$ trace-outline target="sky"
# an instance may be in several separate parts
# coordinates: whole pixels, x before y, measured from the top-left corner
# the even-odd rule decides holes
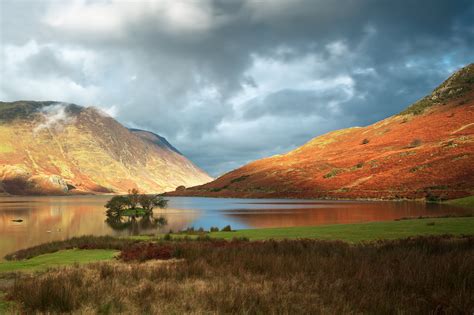
[[[287,0],[127,0],[0,0],[0,100],[50,100],[98,107],[125,125],[155,132],[165,137],[184,154],[214,177],[257,159],[287,152],[328,131],[354,126],[365,126],[398,112],[428,93],[458,68],[474,62],[474,0],[462,0]]]

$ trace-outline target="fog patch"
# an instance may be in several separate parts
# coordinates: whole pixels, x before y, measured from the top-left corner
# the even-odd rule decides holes
[[[63,103],[60,103],[52,105],[46,106],[40,109],[39,112],[42,117],[43,122],[40,123],[32,130],[35,135],[44,130],[52,130],[50,129],[58,130],[62,130],[63,127],[67,125],[75,123],[75,118],[67,112],[67,107],[70,105]]]

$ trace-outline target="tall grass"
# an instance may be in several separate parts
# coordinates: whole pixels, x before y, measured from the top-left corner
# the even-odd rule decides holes
[[[471,314],[474,310],[474,237],[452,238],[438,236],[350,245],[344,242],[307,240],[283,241],[211,243],[199,242],[179,242],[173,245],[180,249],[175,255],[178,259],[163,261],[153,260],[141,263],[108,262],[50,271],[38,276],[20,276],[10,290],[9,296],[23,307],[25,312],[64,312],[113,314],[121,312],[143,314],[194,313],[251,313],[342,314],[346,313],[391,314]]]

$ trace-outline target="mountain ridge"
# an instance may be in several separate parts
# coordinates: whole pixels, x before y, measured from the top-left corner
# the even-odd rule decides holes
[[[141,129],[135,128],[127,128],[131,131],[139,135],[144,139],[153,143],[159,146],[168,148],[181,155],[183,155],[180,151],[169,142],[166,138],[159,135],[153,132]]]
[[[400,113],[365,127],[355,127],[333,131],[314,138],[301,146],[285,154],[277,155],[252,162],[228,173],[207,184],[169,193],[167,195],[192,196],[266,198],[360,198],[395,199],[405,198],[412,199],[444,199],[462,197],[474,194],[474,114],[474,64],[470,64],[456,72],[425,97],[416,102]]]
[[[176,150],[166,139],[154,134],[161,142],[151,142],[142,135],[148,131],[130,131],[113,118],[97,109],[73,104],[50,101],[44,102],[19,101],[15,102],[0,102],[0,191],[12,194],[71,194],[94,193],[125,193],[129,189],[136,188],[145,193],[160,193],[182,185],[196,185],[211,180],[209,176]]]

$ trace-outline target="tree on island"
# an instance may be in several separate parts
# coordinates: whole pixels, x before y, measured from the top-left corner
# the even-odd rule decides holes
[[[155,195],[140,194],[137,189],[129,190],[128,195],[112,197],[105,205],[107,218],[106,222],[114,229],[121,230],[134,226],[136,222],[136,218],[140,218],[140,222],[137,222],[144,228],[161,227],[166,225],[166,219],[161,216],[158,218],[153,218],[153,208],[166,208],[168,201],[161,196]]]

